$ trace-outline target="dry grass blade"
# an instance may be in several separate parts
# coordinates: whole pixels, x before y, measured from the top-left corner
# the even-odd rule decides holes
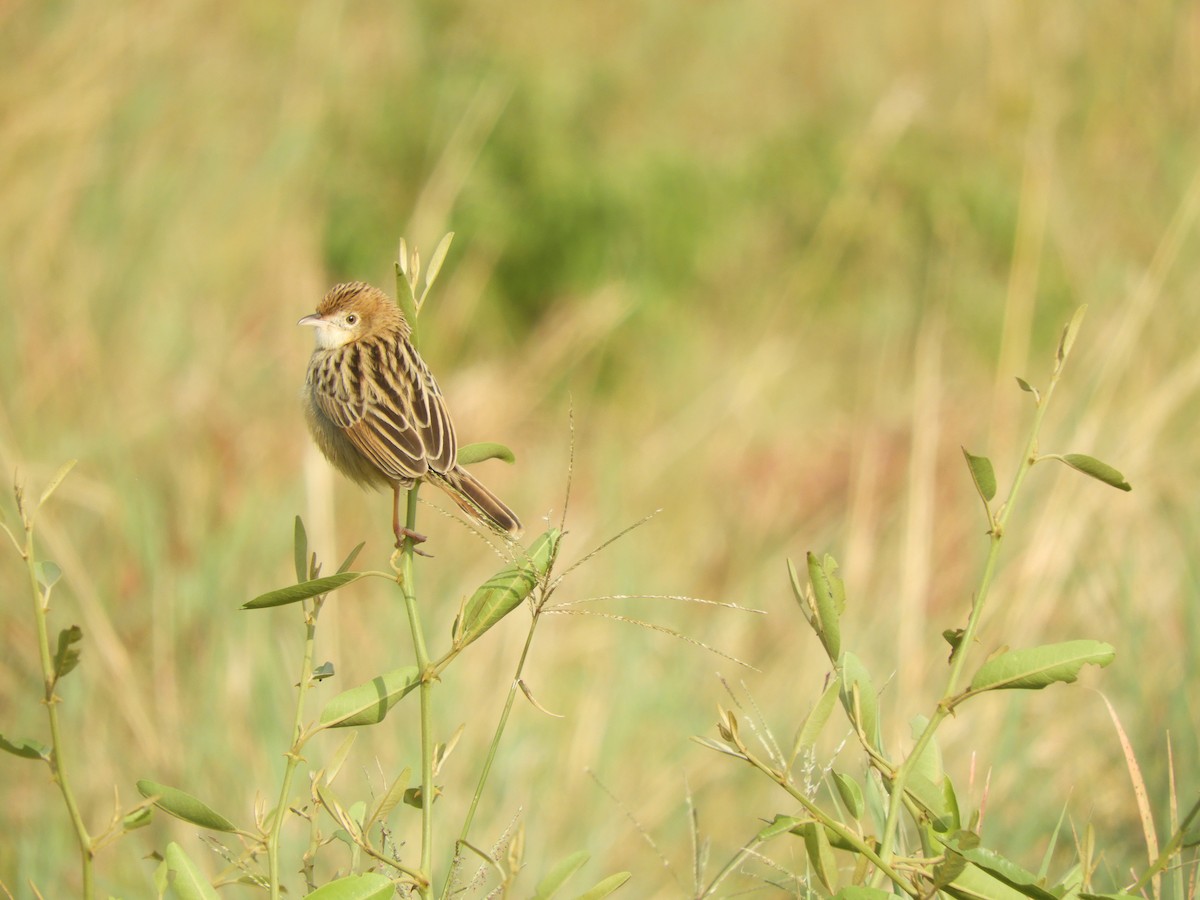
[[[1154,864],[1159,855],[1159,848],[1145,781],[1131,743],[1115,709],[1105,695],[1100,695],[1110,715],[1120,743],[1130,777],[1135,796],[1150,865]],[[1153,896],[1161,896],[1161,878],[1156,875],[1154,879]]]

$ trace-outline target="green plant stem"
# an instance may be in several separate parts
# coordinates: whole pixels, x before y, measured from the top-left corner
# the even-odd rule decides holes
[[[305,698],[310,685],[313,667],[316,625],[322,598],[317,597],[310,608],[305,604],[306,638],[293,726],[292,742],[286,755],[286,763],[279,796],[267,840],[270,899],[278,900],[280,896],[280,873],[279,844],[282,827],[286,815],[295,771],[302,759],[300,752],[307,738],[303,731],[303,714]]]
[[[417,669],[422,673],[419,689],[420,704],[422,811],[421,871],[425,882],[416,886],[421,897],[427,898],[432,881],[433,809],[434,800],[433,767],[432,683],[434,677],[420,620],[415,591],[413,567],[414,545],[410,537],[402,541],[400,583],[412,636]],[[419,485],[415,485],[407,494],[406,527],[411,531],[415,530],[417,502]]]
[[[819,823],[853,846],[860,853],[876,866],[876,871],[889,878],[897,888],[913,897],[917,897],[919,893],[908,880],[890,865],[890,860],[883,859],[866,840],[827,813],[816,803],[795,787],[784,772],[777,771],[760,760],[746,748],[739,738],[735,738],[736,748],[749,763],[772,779],[786,791]]]
[[[534,613],[510,686],[506,701],[496,726],[469,809],[463,823],[459,837],[460,844],[466,844],[473,821],[493,764],[514,703],[519,684],[540,616],[540,607]],[[440,895],[443,900],[448,897],[453,878],[453,870],[445,881]]]
[[[63,745],[57,707],[60,699],[55,692],[56,682],[54,662],[50,647],[46,617],[48,609],[48,598],[44,601],[43,592],[38,579],[36,558],[34,554],[33,518],[24,514],[25,542],[22,554],[26,563],[33,602],[44,688],[44,703],[47,710],[51,739],[51,752],[47,761],[53,779],[62,793],[80,850],[83,897],[88,900],[94,896],[94,880],[93,863],[95,852],[94,842],[86,827],[73,792],[63,758]]]
[[[900,812],[908,778],[916,762],[922,756],[940,725],[954,709],[955,698],[969,652],[975,640],[994,577],[1007,522],[1016,503],[1026,476],[1038,458],[1037,450],[1039,433],[1050,400],[1061,375],[1066,355],[1056,365],[1045,393],[1039,397],[1027,442],[1006,499],[996,513],[990,513],[989,547],[979,585],[975,593],[967,623],[957,647],[953,653],[945,690],[937,708],[911,750],[897,770],[892,782],[889,809],[880,845],[880,858],[889,862],[893,857]],[[871,884],[877,888],[883,883],[884,873],[877,869]]]

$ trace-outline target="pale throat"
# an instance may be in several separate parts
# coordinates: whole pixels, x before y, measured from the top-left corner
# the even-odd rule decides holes
[[[320,323],[315,325],[315,337],[317,349],[332,350],[343,346],[352,340],[353,334],[346,329],[337,326],[331,323]]]

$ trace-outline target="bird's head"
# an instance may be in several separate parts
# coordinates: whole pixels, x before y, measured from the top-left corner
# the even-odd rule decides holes
[[[370,335],[385,331],[400,330],[404,335],[408,333],[407,325],[397,305],[380,290],[362,281],[336,285],[326,294],[314,313],[301,318],[297,324],[314,326],[317,347],[321,349],[336,349]]]

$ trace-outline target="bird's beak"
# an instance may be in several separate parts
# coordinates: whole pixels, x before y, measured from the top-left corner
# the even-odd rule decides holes
[[[298,325],[318,326],[324,323],[325,320],[318,314],[314,313],[305,316],[298,321]]]

